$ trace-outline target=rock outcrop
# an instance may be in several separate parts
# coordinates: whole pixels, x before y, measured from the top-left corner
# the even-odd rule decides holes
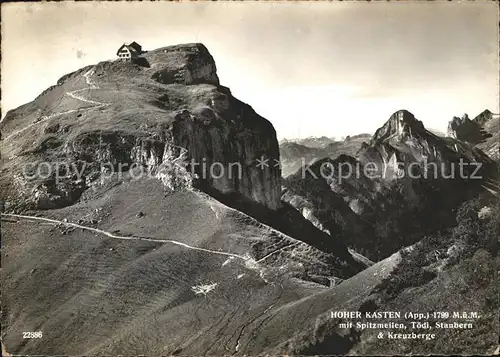
[[[215,85],[219,85],[219,79],[216,72],[216,65],[213,58],[205,46],[198,44],[192,44],[188,45],[180,45],[161,48],[154,51],[148,52],[142,56],[150,63],[153,63],[154,74],[152,75],[152,79],[164,84],[178,83],[188,85],[192,84],[207,83]]]
[[[403,354],[411,352],[443,354],[488,353],[497,342],[498,309],[491,297],[498,296],[498,285],[494,278],[498,263],[496,238],[500,208],[496,196],[468,198],[476,195],[485,182],[457,177],[415,178],[407,176],[413,163],[445,164],[449,174],[457,161],[483,165],[474,175],[486,175],[494,163],[480,150],[453,138],[444,139],[431,134],[409,111],[398,111],[354,154],[340,154],[320,159],[285,179],[282,199],[278,145],[272,125],[219,84],[212,57],[201,44],[168,47],[149,52],[130,62],[104,62],[68,74],[30,103],[13,110],[0,125],[2,133],[0,171],[0,213],[6,198],[8,214],[2,214],[2,283],[10,292],[3,297],[2,343],[11,354],[123,355],[274,355]],[[342,319],[331,312],[381,312],[445,311],[451,306],[457,311],[473,310],[479,314],[478,329],[444,329],[441,338],[427,341],[379,339],[375,330],[341,326]],[[353,149],[354,137],[321,149]],[[34,331],[43,326],[44,338],[26,339],[18,331]],[[365,170],[370,163],[380,166],[378,170]],[[425,169],[417,165],[415,172],[422,174]],[[11,212],[35,209],[22,215]]]
[[[17,286],[5,301],[8,350],[23,354],[53,352],[75,355],[131,353],[135,354],[202,355],[246,354],[247,339],[254,340],[260,326],[286,305],[335,286],[366,268],[371,262],[357,254],[353,256],[342,240],[333,240],[280,198],[281,186],[278,144],[273,126],[218,83],[213,61],[203,45],[186,45],[150,51],[134,61],[103,62],[65,76],[31,103],[10,112],[1,126],[3,137],[0,170],[0,203],[6,198],[8,215],[13,218],[2,232],[7,238],[7,271],[2,276],[2,286]],[[29,314],[32,326],[44,325],[52,336],[46,340],[23,340],[17,332]],[[152,336],[151,331],[156,331],[155,342],[144,340],[133,347],[130,341],[137,341],[135,334]],[[120,342],[112,335],[124,326],[132,327]],[[192,330],[206,331],[193,339]],[[266,345],[256,346],[265,354]]]
[[[472,120],[471,121],[466,113],[461,118],[455,116],[449,123],[447,132],[448,136],[475,144],[481,141],[485,138],[478,123]]]

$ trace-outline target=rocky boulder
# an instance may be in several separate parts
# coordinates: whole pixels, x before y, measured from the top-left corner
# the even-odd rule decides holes
[[[215,85],[219,85],[219,80],[216,71],[216,65],[212,56],[204,45],[198,43],[194,44],[180,45],[161,48],[148,52],[142,56],[152,65],[153,74],[152,79],[164,84],[178,83],[187,85],[192,84],[207,83]]]

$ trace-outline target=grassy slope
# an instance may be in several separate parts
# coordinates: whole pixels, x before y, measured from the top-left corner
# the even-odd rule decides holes
[[[4,270],[1,283],[10,293],[4,295],[4,342],[9,353],[42,354],[148,354],[155,355],[182,351],[182,354],[220,354],[234,352],[241,332],[242,340],[252,331],[244,326],[269,315],[280,306],[324,290],[322,286],[292,278],[301,268],[298,260],[284,259],[281,268],[266,263],[248,264],[236,258],[226,263],[227,257],[188,249],[167,243],[116,240],[87,231],[57,228],[49,224],[27,221],[15,223],[3,221],[2,225]],[[188,192],[165,195],[158,181],[135,181],[111,187],[102,187],[85,197],[83,202],[63,209],[43,212],[45,216],[61,220],[67,218],[70,222],[100,220],[99,228],[126,236],[135,235],[178,240],[196,246],[244,255],[254,253],[253,246],[263,239],[287,240],[286,236],[277,236],[276,232],[206,196]],[[213,282],[218,286],[205,297],[195,295],[190,287]],[[44,331],[43,339],[23,340],[21,331]],[[136,217],[137,212],[144,212],[144,217]]]
[[[319,352],[310,348],[325,343],[329,346],[328,354],[346,353],[353,344],[348,342],[339,340],[339,336],[345,331],[337,330],[338,320],[330,318],[330,311],[357,311],[380,282],[390,274],[400,261],[400,253],[395,254],[375,264],[335,287],[290,303],[278,309],[271,319],[265,324],[256,340],[251,343],[252,348],[248,351],[251,355],[257,353],[262,343],[271,355],[287,352],[291,354],[315,354]],[[341,347],[342,343],[348,343]]]
[[[494,315],[487,315],[476,330],[462,334],[444,330],[442,337],[424,345],[395,341],[376,341],[371,334],[339,329],[337,320],[329,318],[329,311],[353,311],[364,308],[376,297],[374,290],[400,262],[401,256],[397,253],[330,289],[294,278],[297,267],[290,259],[279,268],[270,264],[247,265],[239,258],[229,261],[223,256],[190,250],[167,243],[114,240],[78,229],[62,234],[60,229],[46,224],[22,221],[12,223],[3,221],[2,226],[4,266],[1,285],[10,292],[4,295],[3,340],[9,353],[44,354],[174,354],[189,355],[208,353],[212,355],[231,354],[285,353],[302,354],[347,353],[369,353],[442,352],[447,342],[446,351],[483,351],[491,345]],[[274,231],[206,196],[190,192],[166,194],[157,181],[137,181],[100,187],[84,196],[83,202],[64,209],[44,212],[49,217],[74,221],[100,219],[99,228],[121,234],[181,240],[195,246],[241,254],[254,254],[253,246],[259,240],[276,238]],[[442,272],[433,280],[419,287],[405,289],[394,299],[374,307],[380,311],[477,311],[483,314],[484,306],[494,293],[495,281],[490,273],[498,263],[486,253],[480,251],[473,256]],[[195,295],[190,287],[213,282],[219,285],[205,297]],[[40,331],[45,334],[42,340],[22,340],[21,331]],[[476,344],[469,345],[468,338]]]
[[[493,257],[484,250],[478,250],[474,256],[464,260],[455,266],[439,273],[437,277],[428,283],[418,287],[409,288],[404,291],[394,300],[384,305],[382,310],[386,311],[447,312],[477,312],[481,317],[477,319],[430,319],[432,328],[434,322],[473,322],[473,329],[449,329],[414,330],[415,333],[434,333],[437,337],[433,340],[379,340],[375,338],[376,333],[368,331],[361,335],[362,343],[352,350],[351,354],[372,355],[383,354],[389,351],[394,354],[475,354],[479,355],[491,353],[492,346],[496,345],[498,341],[498,298],[499,294],[497,273],[495,268],[500,262],[498,257]]]

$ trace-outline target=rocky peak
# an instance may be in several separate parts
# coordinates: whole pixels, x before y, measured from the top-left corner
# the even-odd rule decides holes
[[[426,165],[430,163],[436,163],[444,173],[454,171],[461,159],[467,162],[482,162],[489,165],[492,161],[481,152],[460,141],[449,138],[442,138],[425,129],[424,124],[411,113],[405,110],[401,110],[394,113],[384,125],[376,131],[369,144],[362,147],[358,153],[358,159],[364,164],[370,162],[376,164],[378,168],[391,168],[396,163],[400,163],[407,167],[412,163]],[[478,125],[466,116],[462,118],[456,118],[457,122],[465,122]],[[395,178],[399,175],[398,170],[390,170],[386,172],[394,172],[394,175],[386,175],[385,178]]]
[[[372,138],[372,143],[386,141],[390,139],[394,139],[398,140],[421,133],[425,130],[423,123],[415,118],[415,116],[410,112],[406,110],[398,110],[397,112],[393,113],[387,122],[382,127],[377,130]]]
[[[486,109],[473,119],[479,124],[482,125],[486,123],[487,121],[492,120],[494,115],[490,110]]]

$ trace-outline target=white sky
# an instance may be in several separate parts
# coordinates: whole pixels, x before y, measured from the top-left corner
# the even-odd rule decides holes
[[[274,124],[279,137],[338,136],[373,131],[384,123],[393,112],[402,108],[410,110],[429,128],[445,131],[451,117],[466,112],[473,117],[486,108],[499,113],[499,70],[498,5],[491,1],[402,3],[390,2],[318,2],[306,3],[240,2],[175,3],[169,2],[95,2],[73,3],[2,3],[2,114],[34,98],[63,75],[89,64],[114,58],[117,47],[124,42],[138,41],[146,50],[186,42],[203,42],[215,58],[221,83],[229,87],[235,96],[247,103]]]

